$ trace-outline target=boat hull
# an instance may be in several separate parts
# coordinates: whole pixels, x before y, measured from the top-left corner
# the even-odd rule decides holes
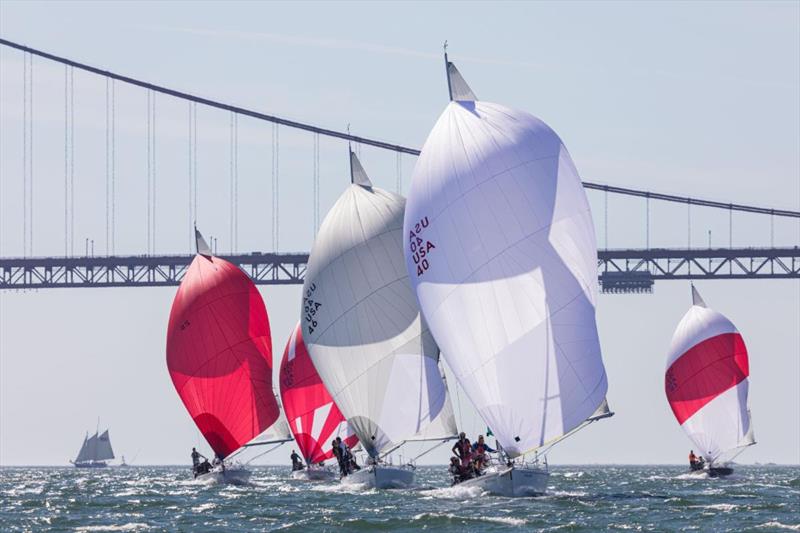
[[[251,475],[251,471],[240,468],[226,468],[225,470],[219,469],[215,469],[209,472],[195,476],[195,480],[202,482],[209,483],[230,484],[237,485],[247,484]]]
[[[542,495],[546,493],[549,474],[546,470],[538,468],[512,466],[493,471],[489,471],[478,477],[464,481],[458,484],[459,487],[478,487],[484,491],[494,495],[509,497],[526,497]]]
[[[77,468],[106,468],[108,465],[104,462],[77,462],[72,464]]]
[[[404,467],[380,465],[371,465],[364,467],[358,471],[342,478],[341,483],[347,485],[361,485],[367,488],[386,489],[401,489],[411,487],[414,483],[414,470],[408,467]]]
[[[338,478],[338,474],[332,470],[323,468],[307,468],[302,470],[294,471],[290,474],[291,479],[303,481],[333,481]]]
[[[711,467],[707,470],[709,477],[723,477],[728,476],[733,474],[734,470],[730,467]]]

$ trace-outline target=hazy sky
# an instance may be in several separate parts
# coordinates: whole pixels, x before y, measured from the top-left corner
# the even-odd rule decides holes
[[[271,113],[334,128],[419,147],[447,101],[441,46],[447,38],[451,56],[479,98],[533,112],[560,133],[584,179],[734,202],[800,210],[800,6],[797,2],[621,3],[221,3],[0,3],[0,36],[153,82]],[[165,365],[165,329],[175,287],[0,292],[0,464],[64,464],[77,453],[85,431],[108,425],[116,452],[140,463],[185,463],[199,436],[173,389]],[[551,451],[550,463],[683,462],[690,445],[669,411],[663,392],[664,361],[672,332],[691,302],[687,282],[658,282],[652,295],[601,295],[597,315],[615,418],[598,423]],[[728,316],[742,332],[751,354],[751,403],[758,445],[740,456],[742,462],[800,462],[800,281],[714,281],[697,283],[707,303]],[[34,255],[64,254],[64,67],[34,59]],[[105,254],[105,80],[75,71],[75,250],[82,252],[85,238],[95,239],[95,254]],[[186,253],[190,247],[188,103],[158,95],[156,102],[156,253]],[[116,88],[116,252],[144,254],[146,242],[146,92],[117,83]],[[22,54],[2,47],[0,55],[0,256],[22,255]],[[239,118],[239,251],[272,250],[271,125]],[[217,238],[220,251],[229,251],[229,114],[198,108],[198,227]],[[280,251],[307,251],[313,238],[311,135],[280,128]],[[694,208],[688,233],[686,206],[651,204],[651,246],[709,246],[728,245],[728,213]],[[601,247],[642,247],[645,242],[645,204],[638,199],[610,197],[606,242],[603,195],[589,192]],[[297,319],[299,287],[261,287],[270,315],[276,361]],[[348,183],[346,148],[341,142],[321,139],[322,216]],[[736,213],[732,222],[734,246],[770,245],[770,218]],[[396,155],[364,147],[361,159],[377,186],[396,188]],[[775,245],[800,244],[798,221],[774,220]],[[462,393],[454,398],[461,424],[471,433],[485,430]],[[402,156],[402,184],[406,190],[415,158]],[[288,464],[288,448],[265,459]],[[446,452],[440,450],[428,459],[444,463]]]

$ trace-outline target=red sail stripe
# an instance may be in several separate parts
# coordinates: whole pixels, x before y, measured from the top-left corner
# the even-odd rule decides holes
[[[197,426],[216,454],[224,458],[265,430],[277,420],[279,411],[272,389],[271,339],[267,312],[262,298],[255,285],[238,267],[222,259],[198,255],[191,264],[174,299],[167,334],[167,364],[174,386]]]
[[[749,376],[749,366],[747,352],[743,339],[739,333],[725,333],[705,340],[692,347],[674,361],[667,371],[665,377],[665,390],[669,403],[678,422],[682,424],[699,410],[722,393],[735,386]]]
[[[316,463],[332,458],[332,451],[329,447],[337,429],[345,419],[327,390],[315,368],[303,341],[301,325],[297,324],[294,337],[289,339],[282,358],[280,370],[280,390],[282,403],[291,429],[303,457],[310,463]],[[318,429],[318,436],[311,435],[315,412],[329,404],[332,404],[322,427]],[[353,447],[359,441],[354,434],[344,440],[348,446]],[[288,356],[291,346],[294,339],[294,358],[290,361]]]

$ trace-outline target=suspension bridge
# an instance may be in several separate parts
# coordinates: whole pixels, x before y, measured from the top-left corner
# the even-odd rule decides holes
[[[229,253],[218,254],[240,266],[257,284],[278,285],[303,283],[308,253],[278,253],[280,232],[280,127],[312,135],[312,226],[318,228],[320,217],[320,138],[329,138],[396,154],[397,190],[401,191],[401,156],[418,156],[416,148],[300,122],[166,87],[45,52],[0,38],[0,46],[20,53],[23,60],[23,141],[22,255],[0,257],[0,289],[13,290],[64,288],[167,286],[178,285],[193,257],[190,253],[156,254],[157,228],[156,133],[156,94],[189,103],[187,136],[189,144],[187,230],[190,243],[198,212],[197,131],[197,106],[223,111],[230,115]],[[798,211],[695,198],[584,181],[585,189],[604,195],[604,249],[599,250],[598,267],[600,288],[607,293],[651,292],[656,281],[703,279],[800,279],[800,249],[797,245],[779,246],[774,245],[775,220],[800,220]],[[63,255],[34,256],[35,201],[34,116],[34,64],[42,61],[63,66],[64,115],[63,172]],[[74,72],[88,73],[105,81],[105,227],[104,252],[95,254],[95,240],[86,238],[81,252],[75,230],[75,99]],[[146,132],[147,184],[146,207],[146,250],[138,254],[116,254],[116,244],[120,223],[117,219],[116,93],[117,83],[147,91]],[[239,222],[238,134],[240,116],[272,125],[271,167],[271,200],[272,252],[240,253],[238,244]],[[645,205],[645,248],[608,249],[608,195],[642,199]],[[680,248],[650,247],[651,202],[685,205],[687,212],[687,244]],[[725,211],[728,216],[729,247],[692,247],[692,209]],[[769,219],[770,245],[761,247],[733,247],[734,213],[747,213]]]

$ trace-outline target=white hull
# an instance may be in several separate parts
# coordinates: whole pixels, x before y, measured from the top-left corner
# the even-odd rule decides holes
[[[341,479],[341,484],[352,485],[361,485],[367,488],[388,489],[401,489],[411,487],[414,482],[414,470],[408,467],[404,467],[381,465],[371,465],[364,467],[360,470]]]
[[[199,475],[195,478],[198,481],[209,483],[230,484],[247,484],[252,473],[250,471],[240,468],[226,468],[225,470],[215,469],[207,473]]]
[[[459,483],[458,487],[479,487],[484,491],[494,495],[509,497],[521,497],[541,495],[546,492],[549,473],[544,469],[532,467],[521,467],[513,466],[499,468],[495,470],[489,469],[482,476]]]
[[[332,481],[338,478],[338,473],[332,470],[323,468],[307,468],[305,469],[291,472],[291,479],[305,481]]]

